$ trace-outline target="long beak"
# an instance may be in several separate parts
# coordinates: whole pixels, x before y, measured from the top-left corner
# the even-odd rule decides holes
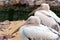
[[[39,6],[38,8],[34,10],[30,13],[27,15],[29,16],[33,14],[37,11],[41,9],[40,8]]]

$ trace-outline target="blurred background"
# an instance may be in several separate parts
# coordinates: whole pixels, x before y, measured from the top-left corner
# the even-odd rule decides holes
[[[25,0],[0,0],[0,21],[4,21],[7,20],[11,21],[20,20],[25,20],[30,16],[28,14],[32,12],[34,10],[39,7],[40,3],[44,2],[42,3],[48,3],[50,6],[52,11],[54,11],[60,18],[60,0],[34,0],[32,3],[32,0],[27,0],[29,1]]]

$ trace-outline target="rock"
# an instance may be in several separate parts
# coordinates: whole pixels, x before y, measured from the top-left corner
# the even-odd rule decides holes
[[[46,0],[46,4],[47,3],[50,5],[51,9],[56,10],[60,10],[60,0]]]
[[[14,37],[16,37],[11,34],[6,35],[8,34],[3,34],[1,35],[0,36],[0,40],[7,40],[12,38]]]
[[[0,22],[0,31],[4,31],[7,27],[8,28],[11,23],[11,22],[7,20],[3,22]]]
[[[35,5],[39,5],[45,2],[45,0],[38,0],[40,1],[36,1],[35,4]]]

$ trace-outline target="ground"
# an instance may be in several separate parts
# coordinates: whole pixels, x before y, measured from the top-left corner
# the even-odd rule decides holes
[[[16,37],[14,37],[7,40],[21,40],[21,37],[20,37],[18,29],[26,22],[24,21],[20,21],[22,20],[18,21],[10,21],[10,23],[9,27],[5,29],[2,31],[0,31],[0,35],[3,34],[12,34]]]

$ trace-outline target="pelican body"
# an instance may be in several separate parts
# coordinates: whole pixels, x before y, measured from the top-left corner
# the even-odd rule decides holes
[[[58,36],[59,33],[55,30],[46,26],[42,25],[40,22],[41,22],[39,18],[40,17],[34,16],[30,16],[32,17],[29,17],[24,25],[20,28],[19,32],[22,38],[22,40],[59,40],[59,34]]]

